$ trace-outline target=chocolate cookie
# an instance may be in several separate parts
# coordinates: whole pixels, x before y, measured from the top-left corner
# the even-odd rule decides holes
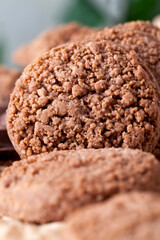
[[[16,86],[11,96],[7,117],[7,127],[9,136],[17,152],[23,157],[50,151],[55,150],[63,150],[83,148],[123,147],[138,148],[147,151],[152,151],[157,143],[159,136],[159,107],[158,105],[159,97],[157,93],[157,83],[150,71],[137,57],[134,51],[128,53],[115,44],[103,40],[84,43],[77,42],[57,47],[46,53],[31,65],[26,68],[16,84]]]
[[[0,212],[1,214],[25,221],[42,223],[61,220],[63,219],[74,210],[91,203],[102,201],[117,193],[135,190],[141,190],[146,191],[150,190],[160,192],[160,164],[152,154],[143,152],[139,150],[123,149],[110,148],[112,149],[87,149],[72,151],[56,151],[33,156],[28,159],[16,162],[10,167],[6,168],[2,174],[0,182]]]
[[[123,24],[116,25],[114,28],[124,30],[128,29],[129,30],[136,30],[142,33],[147,33],[151,35],[159,41],[160,41],[160,28],[152,24],[151,22],[147,21],[142,21],[138,20],[138,21],[127,22]]]
[[[38,57],[42,55],[45,52],[57,46],[68,42],[73,41],[83,40],[84,37],[89,34],[95,31],[95,30],[85,26],[82,26],[74,22],[68,24],[59,26],[59,27],[48,30],[41,34],[34,40],[32,42],[22,46],[14,53],[13,58],[14,62],[20,65],[25,66],[29,64]]]
[[[19,78],[20,74],[21,73],[16,70],[7,68],[7,67],[0,65],[0,113],[6,109],[9,101],[10,94],[12,91],[14,87],[16,80]]]
[[[160,236],[160,194],[133,192],[132,193],[122,194],[116,196],[110,200],[104,203],[95,204],[80,210],[72,215],[68,220],[68,230],[66,233],[66,239],[75,240],[86,240],[90,239],[95,240],[104,240],[108,239],[115,240],[159,240]]]

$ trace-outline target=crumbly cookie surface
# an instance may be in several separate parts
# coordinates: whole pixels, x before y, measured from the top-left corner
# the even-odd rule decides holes
[[[154,78],[148,69],[142,65],[133,51],[126,53],[123,49],[116,45],[103,40],[84,43],[77,42],[55,48],[45,54],[34,63],[28,66],[20,77],[12,94],[8,109],[7,120],[7,127],[9,136],[15,148],[21,157],[57,150],[85,148],[122,147],[138,148],[147,151],[152,151],[157,143],[159,136],[159,112],[157,88],[154,84]]]
[[[158,82],[160,87],[160,42],[153,36],[147,32],[140,31],[140,28],[139,31],[135,28],[131,29],[126,27],[124,23],[124,28],[118,28],[118,26],[109,29],[108,27],[96,33],[93,33],[88,36],[85,38],[101,40],[104,39],[108,41],[109,40],[113,41],[115,43],[120,45],[128,52],[132,50],[134,50],[148,67],[152,72],[155,77],[156,81]],[[160,92],[160,89],[158,89],[158,92]],[[159,31],[160,33],[160,28]]]
[[[151,240],[159,240],[160,232],[160,195],[158,194],[137,192],[132,192],[118,195],[108,201],[104,203],[95,204],[85,208],[78,211],[74,214],[68,219],[68,231],[66,232],[66,236],[71,236],[70,240],[74,239],[79,240],[86,240],[90,239],[95,240],[104,240],[108,239],[117,240]],[[71,235],[68,235],[70,231]]]
[[[64,25],[59,26],[59,27],[48,30],[41,34],[34,40],[32,42],[20,47],[14,54],[13,57],[14,61],[19,64],[23,66],[26,66],[31,63],[38,57],[42,55],[44,52],[48,51],[54,47],[69,42],[83,40],[84,37],[89,34],[95,31],[95,30],[86,26],[82,26],[74,22],[71,22],[71,23]]]
[[[51,153],[46,153],[39,155],[33,156],[28,159],[14,162],[12,166],[5,169],[2,173],[0,184],[0,213],[23,221],[43,223],[46,222],[62,220],[74,210],[91,203],[102,201],[119,192],[124,192],[134,190],[141,190],[146,191],[150,190],[160,192],[160,177],[159,175],[160,167],[159,163],[152,154],[143,152],[139,150],[123,149],[122,148],[116,149],[112,148],[110,149],[86,149],[74,151],[55,151]]]
[[[2,109],[6,109],[8,104],[10,95],[14,87],[16,80],[19,78],[20,74],[21,73],[14,69],[10,69],[4,66],[0,65],[0,111],[2,111]]]
[[[147,33],[151,35],[156,39],[159,41],[160,41],[160,28],[152,24],[151,22],[147,21],[138,21],[140,20],[136,21],[127,22],[123,24],[119,24],[116,26],[114,28],[122,30],[127,30],[125,29],[132,30],[136,30],[142,33]]]

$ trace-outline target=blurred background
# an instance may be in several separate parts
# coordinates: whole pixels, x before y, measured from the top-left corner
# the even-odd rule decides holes
[[[44,30],[66,22],[75,21],[86,25],[99,27],[108,25],[110,26],[122,22],[140,19],[143,20],[152,20],[156,15],[160,14],[160,0],[0,0],[0,63],[10,66],[14,66],[10,58],[11,53],[20,45],[28,42],[34,38]]]

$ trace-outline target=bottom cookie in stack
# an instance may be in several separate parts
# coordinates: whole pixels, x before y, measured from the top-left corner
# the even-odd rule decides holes
[[[160,195],[152,193],[133,192],[131,193],[126,193],[120,194],[114,197],[108,201],[104,203],[100,203],[89,206],[84,208],[70,216],[68,220],[66,235],[68,240],[90,240],[88,239],[97,240],[138,240],[160,240]]]
[[[121,148],[117,149],[112,148],[108,149],[88,149],[68,151],[56,151],[39,155],[33,156],[27,159],[16,162],[10,167],[5,169],[1,176],[0,183],[0,214],[8,216],[28,222],[44,223],[54,221],[64,220],[71,212],[81,207],[89,204],[103,201],[117,193],[135,190],[141,190],[146,191],[150,190],[160,192],[160,164],[152,154],[143,152],[139,150],[123,149]]]

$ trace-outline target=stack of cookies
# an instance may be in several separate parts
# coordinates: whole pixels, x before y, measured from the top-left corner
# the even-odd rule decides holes
[[[0,214],[24,221],[39,224],[56,221],[65,221],[64,240],[104,240],[108,239],[117,240],[159,240],[160,230],[160,163],[155,157],[159,158],[160,132],[160,29],[147,22],[138,21],[119,25],[112,28],[92,29],[73,23],[48,31],[29,44],[21,47],[14,55],[15,61],[22,65],[28,65],[19,78],[11,95],[7,111],[7,129],[10,140],[21,159],[5,169],[1,175],[0,184]]]

